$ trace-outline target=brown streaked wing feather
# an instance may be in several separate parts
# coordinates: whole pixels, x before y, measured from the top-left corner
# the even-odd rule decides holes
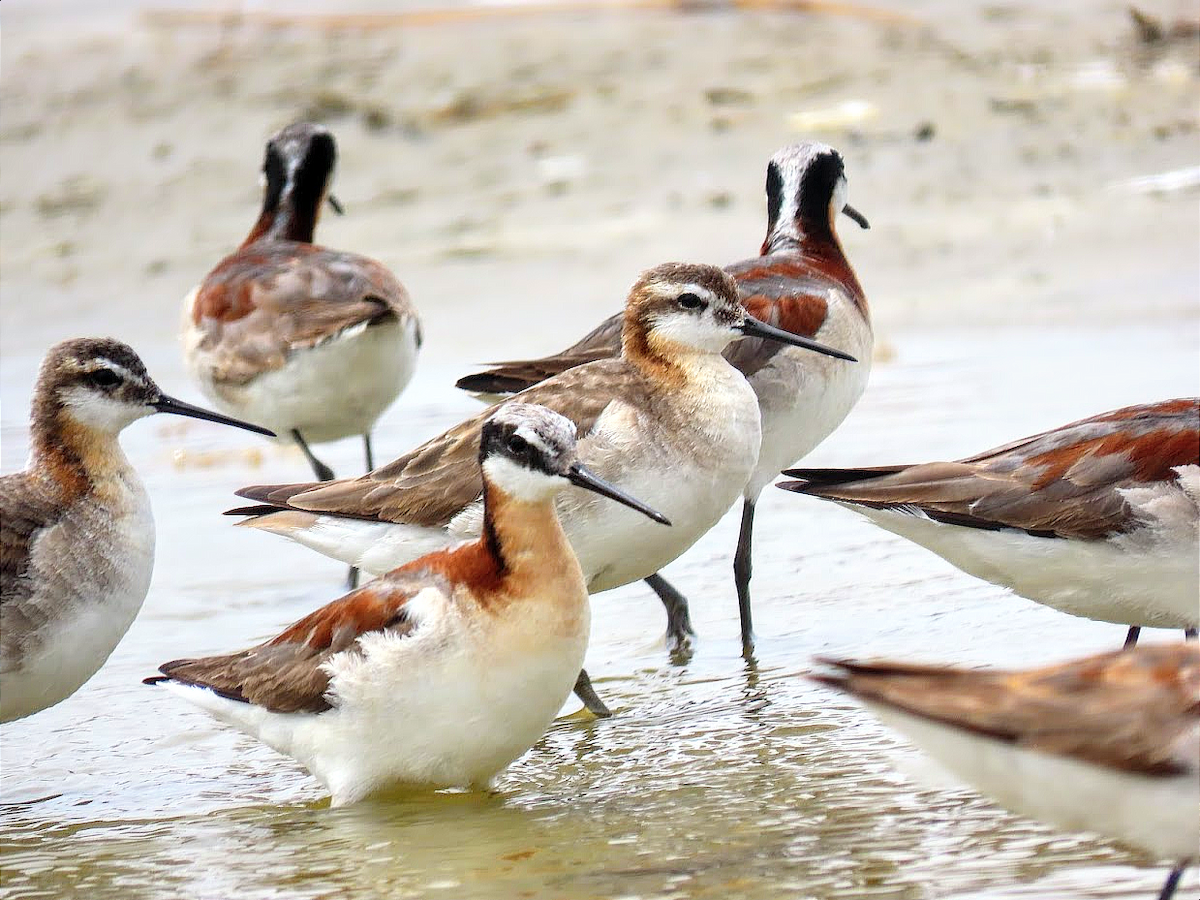
[[[849,296],[865,311],[865,301],[861,289],[839,247],[827,248],[820,254],[817,247],[807,247],[803,252],[783,251],[731,264],[725,268],[737,281],[743,305],[752,316],[797,335],[814,338],[828,316],[828,292],[837,289]],[[756,338],[746,338],[734,341],[724,353],[727,360],[749,378],[766,365],[786,345]]]
[[[228,257],[207,276],[192,303],[192,322],[204,331],[199,347],[213,355],[213,376],[218,382],[244,383],[265,371],[281,368],[291,352],[312,347],[355,325],[397,318],[405,321],[415,315],[406,291],[385,266],[364,256],[291,241],[253,245]]]
[[[1200,648],[1190,644],[1131,648],[1028,672],[999,672],[894,663],[856,663],[852,661],[822,660],[842,670],[837,674],[815,676],[817,680],[862,698],[942,723],[1051,754],[1078,759],[1106,767],[1148,775],[1169,775],[1196,768],[1196,760],[1182,760],[1180,743],[1200,724]]]
[[[384,466],[358,478],[305,485],[271,486],[251,486],[237,491],[238,496],[291,509],[429,527],[443,526],[483,493],[478,459],[481,424],[494,412],[491,407]],[[570,418],[576,424],[581,440],[589,433],[613,397],[619,383],[640,376],[621,360],[603,360],[570,370],[515,395],[511,401],[545,406]]]
[[[879,507],[918,507],[936,518],[938,513],[953,516],[958,523],[980,527],[1000,526],[1054,534],[1061,537],[1096,538],[1128,530],[1137,524],[1136,515],[1120,490],[1157,481],[1174,481],[1176,467],[1200,463],[1200,401],[1184,400],[1114,411],[1026,438],[959,461],[853,471],[863,476],[855,482],[837,478],[831,470],[811,470],[812,480],[791,489],[828,499]],[[787,473],[806,480],[810,470],[796,469]]]
[[[209,688],[222,696],[256,705],[275,712],[321,712],[332,707],[326,696],[330,679],[323,666],[334,654],[354,650],[358,638],[367,633],[387,631],[400,636],[411,634],[418,625],[405,615],[407,602],[431,582],[428,577],[409,574],[383,577],[327,605],[295,623],[272,640],[235,654],[171,661],[158,668],[162,674],[178,682]]]
[[[620,356],[623,313],[612,315],[574,345],[558,353],[537,359],[506,361],[494,364],[494,367],[483,372],[463,377],[456,382],[456,387],[465,390],[484,393],[515,393],[568,370],[588,363]]]
[[[23,471],[0,477],[0,603],[9,603],[30,596],[31,586],[20,577],[27,571],[32,543],[41,530],[56,523],[65,510],[57,492],[52,486]]]

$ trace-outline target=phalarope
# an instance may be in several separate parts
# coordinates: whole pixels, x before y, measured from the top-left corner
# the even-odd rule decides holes
[[[580,458],[604,477],[669,515],[675,527],[663,530],[626,511],[570,492],[559,497],[559,513],[592,594],[649,576],[681,554],[719,520],[741,492],[754,467],[761,437],[758,403],[745,378],[720,355],[731,339],[744,334],[780,341],[845,358],[845,354],[765,324],[745,313],[732,278],[712,265],[665,264],[645,272],[630,291],[625,314],[623,356],[572,369],[516,395],[522,402],[542,404],[570,418],[580,430]],[[265,505],[230,512],[255,516],[242,524],[279,534],[372,573],[381,573],[431,550],[480,534],[482,484],[472,449],[489,414],[488,410],[361,478],[330,483],[249,487],[237,493]],[[593,697],[588,707],[603,714]]]
[[[331,791],[333,805],[344,805],[394,786],[480,787],[538,741],[569,694],[583,663],[589,630],[589,603],[583,574],[559,522],[553,498],[570,483],[624,505],[656,523],[670,524],[662,515],[589,472],[577,456],[575,423],[543,407],[511,402],[490,413],[477,430],[477,468],[483,487],[481,534],[475,541],[425,555],[310,614],[267,643],[230,655],[167,662],[149,683],[163,682],[195,704],[301,762]]]
[[[1010,589],[1018,595],[1077,616],[1128,625],[1127,645],[1135,643],[1141,626],[1194,629],[1200,624],[1200,559],[1196,558],[1200,523],[1200,399],[1187,398],[1124,408],[1088,418],[957,461],[857,469],[791,469],[783,473],[800,480],[779,483],[785,489],[830,500],[856,511],[880,526],[931,550],[965,572]]]
[[[1136,647],[1030,671],[1002,672],[884,662],[821,661],[839,670],[815,679],[860,698],[884,723],[894,727],[959,778],[1013,810],[1069,830],[1088,830],[1117,839],[1176,863],[1158,899],[1170,900],[1187,863],[1196,859],[1200,840],[1200,650],[1193,643]]]
[[[118,435],[130,423],[159,411],[227,424],[272,436],[267,430],[186,404],[163,394],[131,347],[112,339],[74,339],[53,346],[44,359],[34,393],[31,414],[31,455],[26,471],[0,476],[0,722],[34,714],[69,697],[100,668],[131,624],[146,597],[153,566],[155,531],[148,495],[120,447]]]
[[[746,376],[758,399],[762,417],[762,443],[758,462],[744,489],[742,517],[734,568],[744,652],[749,656],[753,647],[750,583],[752,567],[752,531],[757,500],[762,490],[782,469],[808,454],[838,427],[862,395],[868,379],[874,340],[866,297],[838,239],[834,221],[841,211],[865,229],[868,221],[845,201],[847,186],[842,155],[825,144],[806,142],[780,149],[768,163],[766,185],[768,224],[760,255],[725,267],[737,282],[743,304],[754,317],[795,334],[813,337],[848,350],[861,364],[848,367],[830,359],[757,338],[739,339],[724,352],[727,359]],[[491,397],[517,391],[575,366],[620,354],[621,317],[617,314],[565,351],[540,359],[502,363],[492,370],[460,379],[456,386]],[[685,647],[693,636],[685,597],[657,574],[647,581],[667,606],[669,640],[677,647]]]
[[[284,440],[296,441],[320,481],[333,480],[333,472],[313,455],[308,445],[355,435],[363,436],[367,470],[373,468],[370,428],[412,377],[422,337],[417,315],[404,288],[384,265],[367,257],[313,245],[314,232],[324,201],[340,207],[328,192],[336,160],[335,138],[325,128],[305,122],[286,126],[267,142],[263,166],[265,189],[261,214],[238,250],[221,261],[186,298],[183,331],[184,357],[191,373],[211,402],[229,413],[270,427]]]

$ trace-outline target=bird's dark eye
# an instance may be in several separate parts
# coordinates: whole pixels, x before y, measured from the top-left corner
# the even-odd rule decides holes
[[[685,309],[693,310],[703,308],[704,302],[698,295],[689,292],[680,295],[677,299],[678,304]]]
[[[508,448],[512,453],[519,454],[525,452],[529,446],[528,442],[520,435],[514,434],[508,439]]]
[[[89,382],[96,386],[103,388],[110,388],[115,386],[121,382],[120,376],[109,368],[99,368],[89,373],[88,378]]]

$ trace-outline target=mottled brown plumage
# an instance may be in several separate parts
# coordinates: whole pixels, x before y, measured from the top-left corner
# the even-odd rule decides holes
[[[164,677],[147,679],[147,684],[165,680],[206,687],[227,698],[254,704],[275,712],[321,712],[332,707],[326,695],[330,676],[324,665],[333,655],[346,652],[362,653],[357,642],[363,634],[374,632],[403,637],[411,632],[416,624],[405,615],[405,605],[417,592],[435,582],[445,591],[450,587],[416,562],[351,593],[306,616],[269,641],[237,653],[171,661],[159,667]]]
[[[837,501],[876,508],[914,508],[942,522],[980,528],[1013,527],[1040,535],[1094,540],[1133,529],[1142,521],[1124,492],[1139,485],[1179,482],[1178,467],[1200,464],[1200,399],[1187,398],[1129,407],[1088,418],[956,461],[849,469],[794,469],[783,472],[799,481],[780,483],[784,489]]]
[[[194,346],[211,378],[216,385],[242,385],[265,373],[282,368],[294,352],[308,350],[355,326],[371,327],[392,320],[407,320],[415,315],[405,289],[385,266],[367,257],[294,241],[260,241],[222,260],[204,280],[191,301],[190,318],[200,335]]]
[[[841,671],[831,675],[813,675],[814,679],[869,701],[1028,749],[1148,776],[1169,776],[1196,769],[1197,761],[1186,757],[1186,740],[1200,725],[1200,647],[1193,643],[1136,647],[1029,671],[992,671],[898,663],[821,659]]]

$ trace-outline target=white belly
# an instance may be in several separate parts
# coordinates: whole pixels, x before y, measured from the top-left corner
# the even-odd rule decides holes
[[[957,777],[1009,809],[1070,831],[1089,831],[1132,844],[1158,857],[1176,861],[1195,856],[1200,840],[1200,779],[1194,769],[1188,774],[1166,777],[1149,777],[1028,750],[879,705],[867,703],[883,722],[897,729]]]
[[[1194,540],[1141,541],[1134,535],[1106,541],[1035,537],[1012,529],[992,531],[939,523],[920,514],[843,504],[888,530],[929,549],[968,574],[1008,588],[1019,595],[1073,615],[1120,624],[1170,628],[1191,628],[1200,624],[1200,566]]]
[[[185,332],[185,354],[190,370],[206,396],[225,413],[268,427],[285,440],[292,430],[299,430],[308,443],[318,443],[366,433],[408,383],[415,370],[418,349],[416,319],[403,323],[396,321],[352,328],[313,348],[294,352],[282,368],[265,372],[244,385],[221,384],[212,378],[212,360],[195,348],[195,331]]]
[[[148,499],[139,482],[133,485],[124,513],[106,521],[97,509],[81,509],[41,535],[31,550],[33,577],[38,586],[33,595],[19,601],[22,621],[41,623],[21,638],[16,654],[9,651],[14,634],[5,635],[6,655],[0,668],[0,721],[9,721],[35,713],[70,697],[102,666],[133,622],[145,599],[153,568],[155,532]]]

